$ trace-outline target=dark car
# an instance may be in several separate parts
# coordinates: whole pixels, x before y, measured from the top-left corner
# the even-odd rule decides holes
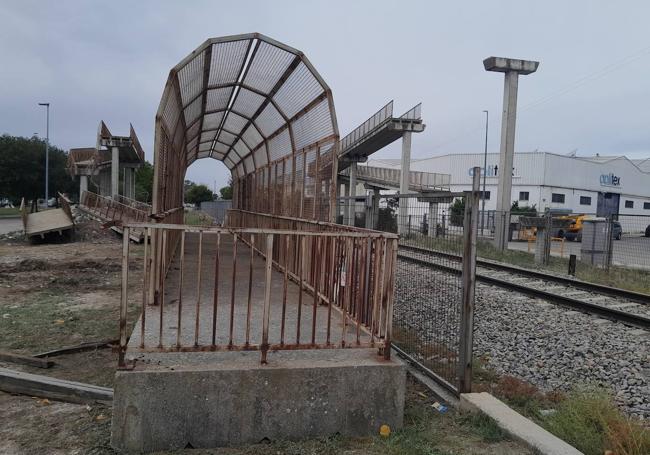
[[[613,238],[617,240],[621,240],[622,236],[622,227],[620,223],[621,222],[615,221],[612,224],[612,234]]]
[[[648,225],[645,231],[645,237],[650,237],[650,225]]]

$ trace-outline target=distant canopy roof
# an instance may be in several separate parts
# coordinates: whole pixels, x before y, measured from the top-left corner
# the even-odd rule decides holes
[[[223,161],[235,176],[241,177],[272,162],[302,150],[334,143],[339,137],[330,89],[305,56],[299,51],[260,34],[256,33],[209,39],[171,70],[157,115],[165,137],[158,147],[169,148],[171,153],[184,153],[186,167],[199,158],[209,157]]]

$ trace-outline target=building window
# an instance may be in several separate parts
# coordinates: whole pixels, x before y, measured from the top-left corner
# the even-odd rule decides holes
[[[480,194],[480,199],[490,200],[490,191],[484,191],[486,192],[481,191]]]
[[[625,203],[625,208],[634,208],[634,202],[631,200],[626,200]]]
[[[644,210],[650,210],[650,202],[644,202],[644,207],[643,205]]]
[[[529,201],[529,192],[520,192],[519,195],[519,200],[522,201]]]
[[[584,196],[580,196],[580,205],[591,205],[591,197]]]
[[[555,203],[564,203],[565,201],[565,196],[564,194],[556,193],[552,193],[552,202]]]

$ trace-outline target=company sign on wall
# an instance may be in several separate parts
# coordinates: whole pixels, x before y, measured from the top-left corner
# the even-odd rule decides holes
[[[620,187],[621,185],[621,178],[613,173],[608,173],[610,174],[601,174],[600,177],[600,185],[602,186],[615,187]]]

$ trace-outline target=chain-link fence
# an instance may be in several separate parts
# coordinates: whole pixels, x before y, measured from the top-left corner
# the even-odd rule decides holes
[[[368,196],[344,197],[338,200],[338,221],[342,223],[400,234],[399,241],[393,321],[393,338],[396,349],[453,393],[466,392],[471,389],[471,364],[475,262],[475,246],[478,220],[478,191],[475,191],[476,201],[471,208],[472,193],[427,193],[406,195],[374,193]]]

